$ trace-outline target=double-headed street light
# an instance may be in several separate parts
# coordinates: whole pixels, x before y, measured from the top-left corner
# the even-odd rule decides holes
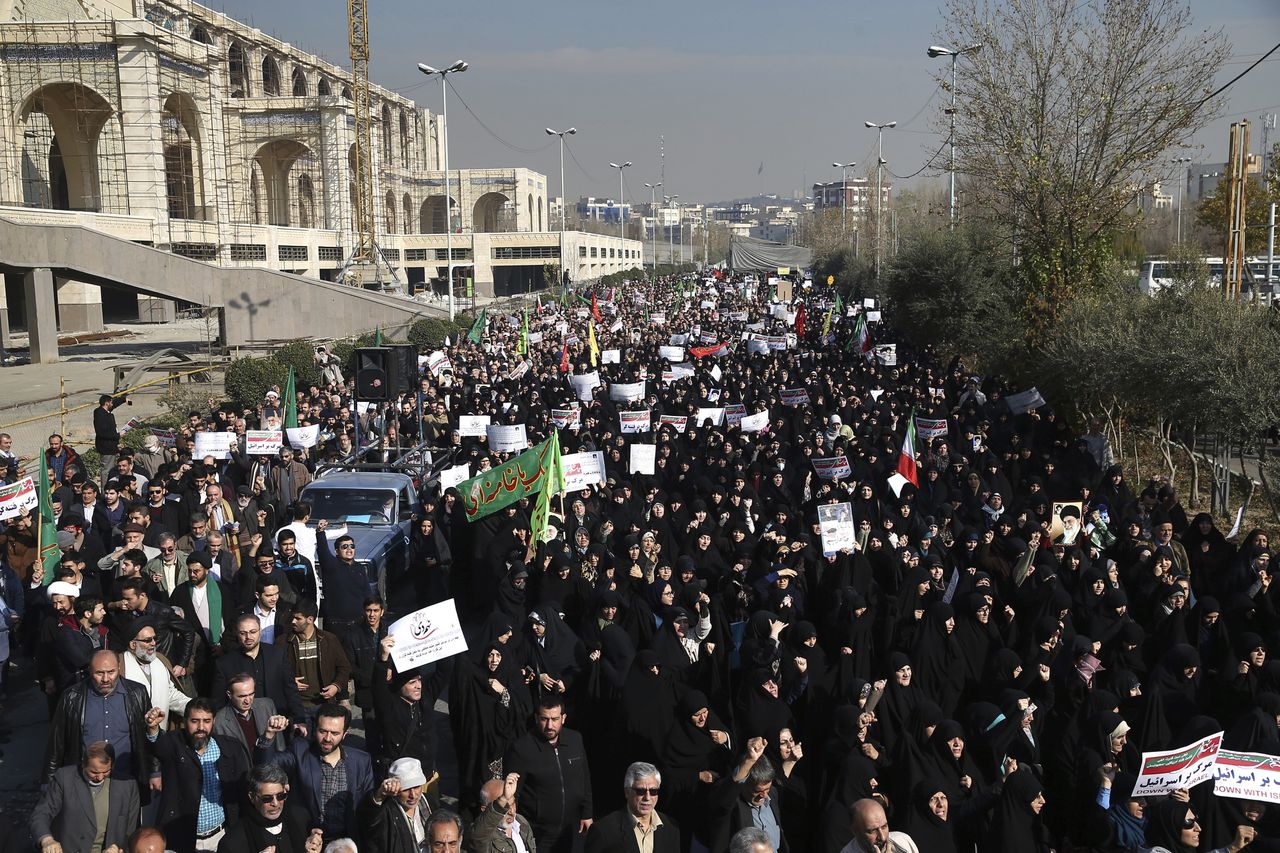
[[[966,53],[976,52],[982,48],[982,43],[976,43],[957,49],[934,45],[927,48],[927,54],[931,59],[947,55],[951,60],[951,106],[947,112],[950,119],[950,132],[949,136],[950,150],[949,172],[950,178],[949,211],[950,227],[954,228],[956,211],[955,170],[955,142],[954,138],[956,109],[956,61],[959,56]]]
[[[856,162],[851,162],[844,164],[833,162],[832,166],[842,170],[842,241],[847,231],[847,170],[856,166]]]
[[[418,69],[427,76],[438,75],[441,81],[442,95],[442,117],[444,125],[443,140],[443,169],[445,181],[446,234],[448,293],[448,308],[450,320],[455,318],[455,299],[452,274],[454,266],[452,251],[452,203],[449,184],[448,139],[447,96],[446,74],[465,72],[469,67],[467,62],[459,60],[446,68],[438,69],[424,63],[418,63]]]
[[[620,189],[618,202],[619,208],[620,232],[620,237],[625,239],[625,214],[623,206],[623,196],[624,192],[623,183],[623,170],[633,165],[631,161],[627,161],[621,164],[613,162],[609,163],[610,167],[617,169],[619,172],[619,185]]]
[[[660,181],[655,183],[644,182],[644,187],[651,189],[651,212],[654,218],[653,231],[651,239],[651,249],[653,256],[652,262],[655,272],[657,264],[656,247],[656,233],[658,225],[658,217],[656,211],[656,189],[663,186],[663,182]]]
[[[877,207],[876,230],[875,263],[875,276],[878,281],[880,269],[882,234],[882,177],[883,167],[886,162],[882,155],[882,134],[884,129],[891,129],[897,126],[895,121],[876,124],[870,121],[864,121],[865,127],[877,130],[878,139],[877,150]]]
[[[547,126],[545,130],[547,134],[559,137],[559,148],[562,206],[561,207],[561,229],[562,237],[566,229],[567,203],[567,196],[565,187],[564,154],[564,135],[574,135],[577,131],[575,126],[562,131],[557,131]]]

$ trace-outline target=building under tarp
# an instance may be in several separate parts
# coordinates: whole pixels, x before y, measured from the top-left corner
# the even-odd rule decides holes
[[[730,267],[734,272],[775,271],[780,268],[788,268],[794,270],[810,269],[813,261],[813,250],[804,247],[784,244],[735,235],[730,239]]]

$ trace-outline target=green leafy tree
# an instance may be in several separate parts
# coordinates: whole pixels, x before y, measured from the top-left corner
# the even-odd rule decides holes
[[[1246,230],[1245,235],[1245,255],[1265,255],[1268,243],[1268,230],[1271,204],[1280,204],[1280,142],[1272,147],[1268,171],[1264,176],[1249,176],[1244,185]],[[1229,221],[1230,181],[1224,177],[1218,183],[1213,194],[1204,198],[1196,208],[1196,221],[1225,246]]]

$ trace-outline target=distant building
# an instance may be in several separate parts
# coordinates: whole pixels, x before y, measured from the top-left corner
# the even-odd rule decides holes
[[[793,240],[795,230],[794,223],[779,221],[771,221],[750,226],[749,237],[779,243],[787,243]]]
[[[837,181],[826,183],[814,183],[813,188],[814,209],[845,208],[850,215],[861,216],[861,211],[875,207],[875,184],[867,178],[854,178],[847,181]],[[886,182],[881,185],[882,206],[888,207],[891,203],[893,184]]]
[[[1187,166],[1186,175],[1186,202],[1190,203],[1215,194],[1219,181],[1227,175],[1227,163],[1194,163]],[[1246,175],[1260,175],[1263,171],[1264,158],[1255,154],[1248,154],[1246,162]]]
[[[619,204],[615,199],[598,199],[594,197],[584,197],[579,200],[577,206],[579,220],[618,223],[621,216],[628,220],[633,218],[630,203]]]

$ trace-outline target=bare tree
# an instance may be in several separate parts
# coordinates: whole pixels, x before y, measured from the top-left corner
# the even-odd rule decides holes
[[[948,0],[941,40],[957,48],[980,43],[982,50],[966,53],[957,63],[956,168],[968,176],[975,204],[1013,238],[1022,266],[1030,312],[1046,328],[1071,298],[1103,281],[1115,230],[1131,226],[1138,212],[1134,199],[1166,174],[1160,162],[1215,117],[1220,101],[1207,99],[1217,70],[1230,53],[1223,31],[1195,29],[1187,3],[1173,0]],[[939,66],[939,83],[950,87],[950,66]],[[950,116],[939,116],[943,128]]]

